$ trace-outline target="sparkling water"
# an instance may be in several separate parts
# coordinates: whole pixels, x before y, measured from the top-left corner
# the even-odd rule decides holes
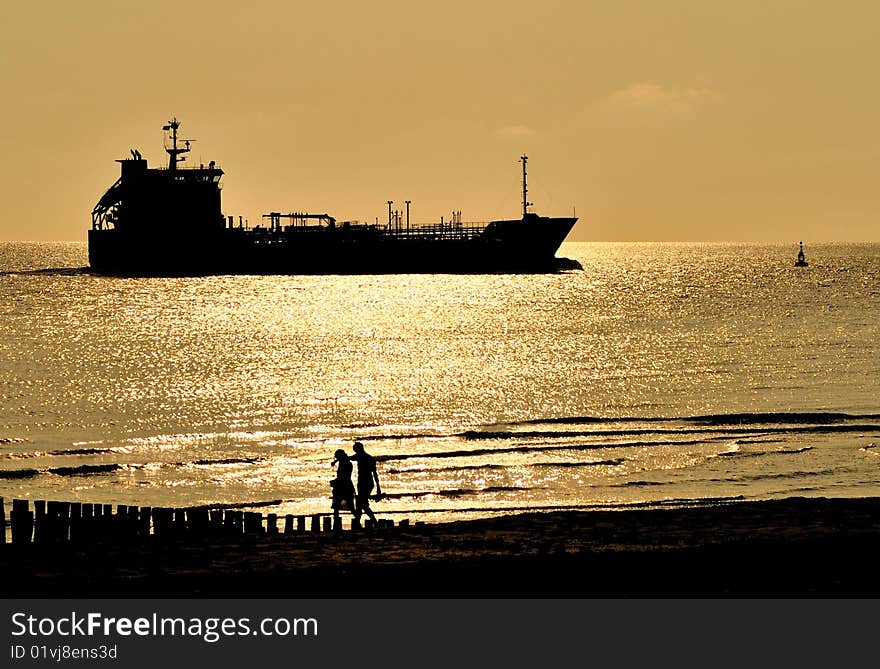
[[[376,512],[433,520],[492,514],[511,509],[576,508],[698,503],[793,496],[864,496],[880,494],[880,244],[806,246],[808,268],[794,268],[798,245],[670,244],[564,244],[559,254],[581,261],[584,270],[545,275],[220,276],[197,278],[111,278],[88,274],[85,244],[0,243],[0,497],[159,506],[236,505],[281,513],[328,512],[333,453],[359,439],[378,460],[385,500],[373,504]]]

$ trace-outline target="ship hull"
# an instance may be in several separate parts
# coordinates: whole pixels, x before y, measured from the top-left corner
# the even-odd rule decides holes
[[[391,234],[374,226],[361,229],[292,228],[274,231],[227,228],[200,235],[146,235],[111,229],[89,230],[89,261],[93,270],[105,274],[135,276],[175,276],[225,274],[372,274],[395,273],[512,273],[551,272],[567,266],[554,255],[577,219],[573,218],[550,218],[531,215],[520,220],[494,221],[479,236],[457,237],[453,227],[433,235]]]

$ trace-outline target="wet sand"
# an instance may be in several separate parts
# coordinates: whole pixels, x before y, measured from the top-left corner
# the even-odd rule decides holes
[[[0,546],[0,570],[3,596],[246,596],[267,597],[328,596],[568,596],[815,595],[880,596],[880,571],[876,567],[880,538],[880,499],[791,499],[675,509],[529,513],[487,519],[340,534],[305,534],[237,540],[216,538],[197,543],[92,544],[87,546]]]

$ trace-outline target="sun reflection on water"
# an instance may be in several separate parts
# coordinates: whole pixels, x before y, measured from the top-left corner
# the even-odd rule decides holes
[[[111,279],[86,275],[0,275],[0,376],[2,383],[0,473],[26,466],[39,473],[25,478],[0,478],[0,493],[156,505],[265,502],[279,500],[279,512],[327,511],[331,452],[361,439],[381,458],[386,489],[400,496],[379,503],[385,510],[477,509],[637,502],[736,494],[769,495],[802,487],[877,490],[867,451],[853,466],[844,455],[864,446],[855,436],[787,432],[780,437],[791,451],[809,444],[814,449],[776,456],[760,454],[771,444],[730,445],[737,435],[687,432],[690,423],[641,420],[736,412],[837,410],[858,413],[878,412],[880,259],[877,246],[818,247],[809,273],[795,273],[782,247],[719,245],[582,244],[564,247],[585,266],[584,272],[529,276],[208,277],[196,279]],[[102,473],[52,473],[52,469],[115,464],[120,468]],[[627,418],[620,423],[591,423],[590,417]],[[572,419],[567,423],[522,423],[537,420]]]

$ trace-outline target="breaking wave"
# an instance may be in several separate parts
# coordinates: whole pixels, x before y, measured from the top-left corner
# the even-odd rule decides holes
[[[86,266],[74,268],[67,267],[55,268],[47,268],[27,270],[10,270],[0,271],[0,276],[12,276],[16,275],[29,276],[74,276],[88,274],[92,273],[91,268]]]
[[[243,457],[239,458],[204,459],[196,460],[190,463],[176,463],[182,467],[188,465],[207,466],[237,464],[255,464],[267,460],[265,457]]]
[[[692,439],[688,440],[667,440],[609,443],[564,443],[556,444],[524,445],[494,448],[464,449],[423,453],[414,453],[377,456],[375,460],[383,462],[416,458],[445,458],[468,457],[483,455],[571,450],[578,451],[625,448],[636,448],[648,446],[670,446],[693,445],[707,442],[703,439]]]
[[[854,414],[835,412],[770,412],[766,413],[754,412],[749,413],[712,414],[676,417],[614,417],[580,416],[542,418],[512,422],[508,425],[572,424],[652,423],[657,422],[685,422],[719,426],[730,425],[762,425],[771,423],[780,424],[817,424],[864,420],[880,420],[880,414]]]
[[[105,454],[114,452],[114,449],[110,448],[76,448],[78,449],[64,450],[58,450],[50,451],[48,455],[58,456],[71,455],[90,455]]]
[[[52,467],[44,469],[29,468],[25,469],[10,469],[0,470],[0,479],[18,479],[29,478],[48,473],[60,476],[84,476],[105,474],[123,470],[132,470],[161,467],[213,466],[235,464],[255,464],[266,460],[268,458],[256,457],[246,458],[229,458],[196,460],[192,462],[165,463],[123,464],[118,463],[86,464],[71,466]]]
[[[109,464],[88,465],[88,464],[66,467],[59,467],[51,468],[47,470],[50,473],[62,476],[78,476],[100,474],[108,473],[123,469],[122,465],[113,463]]]
[[[414,499],[428,497],[441,497],[456,498],[466,496],[486,494],[501,492],[522,492],[536,489],[534,488],[515,486],[488,486],[490,487],[475,489],[461,488],[431,491],[419,491],[383,494],[382,499]]]
[[[490,463],[475,465],[467,465],[440,467],[410,468],[388,468],[388,474],[400,474],[433,472],[440,473],[445,472],[475,470],[499,470],[514,467],[558,467],[563,468],[601,466],[615,466],[623,463],[626,459],[621,457],[612,459],[593,461],[582,461],[542,462],[505,465]]]
[[[738,459],[747,458],[771,456],[800,454],[815,449],[811,446],[805,446],[797,448],[772,450],[768,451],[750,452],[745,452],[738,450],[733,450],[720,453],[715,457],[734,457]],[[755,442],[758,443],[768,443],[766,442]]]
[[[22,479],[34,477],[40,474],[40,470],[34,469],[15,469],[11,470],[0,470],[0,479]]]
[[[825,469],[821,470],[807,470],[801,471],[779,472],[744,474],[737,475],[726,478],[720,477],[707,480],[714,483],[737,482],[750,482],[767,480],[790,479],[804,478],[814,476],[820,476],[840,473],[840,469]]]
[[[612,487],[641,487],[658,486],[667,485],[672,482],[655,481],[649,480],[637,480],[635,481],[629,481],[616,484],[612,484],[611,488]]]
[[[544,431],[492,431],[470,430],[453,435],[468,440],[492,440],[538,438],[639,436],[644,435],[652,435],[715,434],[719,433],[730,434],[753,434],[756,430],[752,427],[723,427],[723,423],[710,424],[706,422],[706,427],[680,428],[641,428],[614,430]],[[864,431],[880,431],[880,425],[860,423],[856,424],[832,423],[805,423],[786,426],[765,426],[762,422],[761,432],[777,434],[784,433],[810,433],[814,434],[829,433],[840,433]]]

